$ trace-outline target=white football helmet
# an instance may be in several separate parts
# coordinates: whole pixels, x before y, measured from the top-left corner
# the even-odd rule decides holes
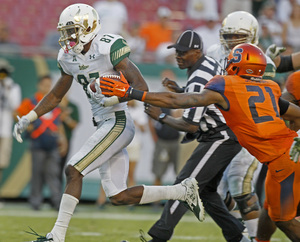
[[[258,22],[254,16],[247,12],[243,11],[237,11],[229,14],[227,16],[222,22],[222,26],[220,30],[220,41],[224,48],[229,51],[239,44],[244,43],[250,43],[256,45],[258,44]]]
[[[64,9],[60,16],[59,21],[57,28],[60,33],[59,45],[63,48],[65,52],[69,52],[72,48],[74,52],[78,54],[83,50],[85,44],[89,43],[92,39],[96,36],[100,29],[100,20],[98,14],[94,8],[88,5],[84,4],[73,4]]]

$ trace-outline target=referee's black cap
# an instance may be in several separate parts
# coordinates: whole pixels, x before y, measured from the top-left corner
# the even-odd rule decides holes
[[[175,44],[171,45],[167,47],[168,49],[173,48],[180,51],[187,51],[191,49],[198,49],[202,50],[203,44],[201,37],[195,32],[191,30],[186,30],[180,35]]]

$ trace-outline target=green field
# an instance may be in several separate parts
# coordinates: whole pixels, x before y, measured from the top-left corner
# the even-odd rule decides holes
[[[145,230],[146,239],[150,239],[146,232],[159,217],[162,209],[161,207],[155,210],[150,206],[139,206],[131,208],[126,206],[118,207],[107,205],[104,209],[100,210],[93,204],[79,204],[69,226],[66,242],[118,242],[125,240],[132,242],[139,242],[139,229]],[[0,210],[0,242],[22,242],[34,240],[35,237],[23,231],[29,231],[29,227],[33,228],[34,230],[43,235],[50,231],[56,219],[57,212],[52,210],[46,205],[39,211],[32,211],[26,203],[6,202]],[[188,212],[176,228],[175,232],[171,241],[176,242],[194,241],[215,242],[225,241],[222,236],[221,231],[209,217],[202,223],[198,222],[191,212]],[[271,241],[290,241],[278,230]]]

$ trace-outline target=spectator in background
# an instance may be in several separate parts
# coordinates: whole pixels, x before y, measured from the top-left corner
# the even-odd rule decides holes
[[[141,26],[140,31],[140,35],[146,42],[146,51],[153,52],[155,52],[160,43],[167,42],[173,41],[172,40],[172,29],[170,25],[170,20],[172,13],[170,9],[162,6],[157,9],[157,17],[158,17],[157,21],[146,23]]]
[[[104,34],[106,33],[123,35],[126,34],[128,21],[128,15],[126,6],[120,1],[118,0],[105,0],[101,1],[96,1],[93,6],[98,13],[99,15],[100,20],[101,28],[99,32],[100,34]]]
[[[259,37],[259,47],[265,51],[266,51],[267,48],[272,44],[273,44],[272,36],[271,33],[270,33],[267,25],[263,23],[261,23],[260,27],[261,29]]]
[[[129,164],[128,185],[130,187],[136,185],[135,179],[134,176],[136,165],[140,158],[142,148],[143,144],[143,133],[146,131],[148,122],[147,116],[144,112],[144,107],[142,103],[135,100],[130,100],[128,103],[128,107],[130,114],[133,119],[135,127],[135,135],[133,139],[129,145],[127,146],[127,150],[129,157]]]
[[[283,25],[283,30],[282,34],[283,46],[289,45],[293,47],[294,51],[296,52],[300,51],[300,1],[295,1],[292,6],[292,11],[290,17]]]
[[[47,184],[51,193],[50,198],[52,207],[58,210],[61,198],[61,188],[62,186],[60,180],[60,147],[64,147],[62,153],[66,152],[66,141],[63,135],[64,134],[59,115],[61,114],[61,110],[58,107],[33,122],[28,126],[27,135],[30,141],[30,146],[32,158],[32,171],[30,193],[29,198],[29,202],[33,210],[40,210],[43,200],[43,192],[44,184]],[[50,76],[44,76],[39,79],[37,86],[37,91],[33,97],[24,99],[16,111],[18,116],[22,116],[26,114],[35,107],[40,100],[51,90],[52,80]]]
[[[174,30],[172,34],[172,40],[169,42],[164,42],[158,45],[158,46],[155,52],[155,62],[158,64],[165,64],[176,65],[175,55],[175,51],[173,49],[167,48],[170,45],[175,42],[181,33],[181,29],[180,31]]]
[[[177,171],[178,156],[179,146],[179,131],[169,126],[162,123],[161,120],[165,117],[160,116],[157,122],[156,121],[149,119],[149,127],[155,146],[153,157],[152,167],[152,171],[155,177],[154,185],[162,185],[162,179],[170,165],[174,166],[173,167],[175,175]],[[171,109],[162,108],[162,115],[166,116],[167,115],[173,116]]]
[[[187,3],[186,13],[189,18],[194,19],[204,19],[209,15],[218,15],[218,9],[217,0],[188,0]]]
[[[202,38],[203,42],[203,53],[206,53],[206,50],[211,46],[219,43],[219,31],[221,27],[220,23],[217,21],[219,21],[219,17],[218,14],[212,13],[207,13],[205,17],[205,24],[202,25],[194,29],[195,32],[199,34]]]
[[[163,123],[162,120],[168,115],[172,116],[177,117],[178,110],[174,110],[162,108],[162,112],[158,119],[149,119],[149,129],[153,139],[155,145],[152,164],[152,171],[155,177],[154,185],[162,185],[162,179],[166,172],[169,166],[172,165],[174,170],[174,173],[177,174],[177,169],[179,146],[179,142],[180,134],[178,130]],[[161,72],[161,79],[169,78],[173,80],[177,78],[172,70],[166,69]],[[146,107],[146,113],[147,111],[147,105]]]
[[[267,0],[263,5],[262,10],[261,8],[261,13],[258,19],[259,25],[261,26],[263,25],[267,27],[269,32],[272,37],[272,42],[278,46],[282,46],[282,27],[281,25],[276,18],[276,5],[274,1],[270,0]],[[262,32],[261,29],[260,32]]]
[[[263,5],[266,0],[252,0],[252,15],[257,18],[259,15],[259,13]],[[280,1],[282,0],[278,0],[276,1]],[[283,0],[285,1],[287,1],[285,0]],[[288,1],[290,0],[287,0]]]
[[[7,168],[10,162],[12,146],[12,128],[14,120],[13,119],[13,113],[16,108],[20,105],[21,99],[21,90],[19,85],[15,83],[13,79],[10,76],[14,69],[9,62],[4,59],[0,59],[0,184],[2,179],[2,171]]]
[[[0,52],[6,54],[19,54],[21,51],[21,49],[19,45],[11,40],[11,38],[9,28],[4,22],[0,22]]]
[[[287,22],[289,18],[292,11],[292,2],[299,1],[297,0],[277,0],[277,4],[276,15],[279,22],[282,23]]]
[[[63,181],[64,173],[64,169],[68,156],[70,150],[70,146],[73,132],[74,130],[77,126],[80,120],[79,119],[79,110],[77,105],[69,100],[69,99],[66,94],[66,97],[65,95],[61,102],[59,106],[61,110],[60,118],[62,122],[64,129],[68,145],[67,146],[67,150],[66,152],[62,154],[61,159],[60,166],[61,182]]]
[[[223,0],[221,4],[221,10],[222,18],[224,18],[229,14],[236,11],[245,11],[249,13],[252,13],[252,0]]]
[[[130,27],[128,33],[127,39],[127,43],[131,50],[130,59],[137,63],[143,62],[142,61],[145,50],[145,40],[139,35],[139,31],[140,27],[139,23],[133,23]]]

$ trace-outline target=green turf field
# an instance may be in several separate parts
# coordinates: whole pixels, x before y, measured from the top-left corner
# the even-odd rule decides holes
[[[120,242],[124,240],[131,242],[139,242],[139,229],[145,230],[146,239],[150,239],[146,232],[159,217],[162,209],[161,207],[155,210],[150,206],[141,206],[130,208],[125,206],[119,207],[108,205],[104,209],[100,210],[93,204],[79,204],[71,221],[67,234],[66,242]],[[50,231],[56,219],[57,212],[52,210],[46,205],[39,211],[32,211],[26,203],[18,203],[6,202],[0,210],[0,242],[22,242],[34,240],[35,237],[24,232],[29,230],[29,226],[39,233],[43,235]],[[220,230],[210,218],[207,216],[205,222],[199,223],[190,211],[188,212],[176,228],[174,235],[171,241],[174,242],[197,241],[210,242],[220,242],[224,241]],[[278,230],[271,241],[290,241]]]

